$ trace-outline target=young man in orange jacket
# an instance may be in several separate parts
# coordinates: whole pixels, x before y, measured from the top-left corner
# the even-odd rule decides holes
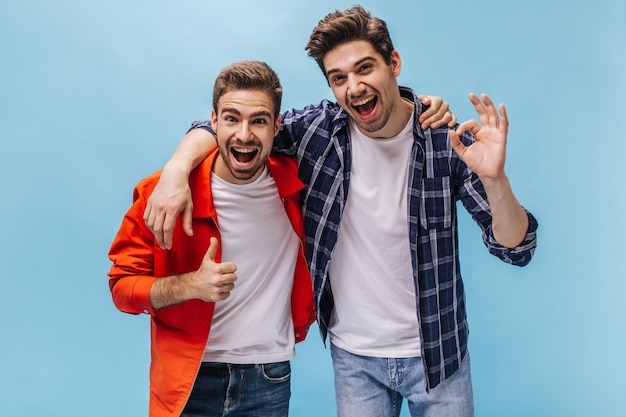
[[[265,63],[246,61],[227,66],[216,79],[213,96],[212,127],[217,133],[219,145],[190,175],[189,183],[194,203],[192,236],[186,235],[179,221],[174,232],[174,246],[169,250],[161,249],[142,219],[146,203],[160,176],[159,172],[142,180],[135,189],[133,202],[110,249],[109,257],[114,263],[109,273],[113,301],[119,310],[132,314],[149,313],[151,321],[150,416],[221,416],[226,410],[233,416],[284,416],[288,414],[290,391],[290,359],[295,355],[294,344],[302,340],[314,319],[312,285],[304,254],[305,245],[300,193],[304,186],[298,178],[296,162],[286,156],[269,156],[273,140],[279,128],[282,90],[278,77]]]

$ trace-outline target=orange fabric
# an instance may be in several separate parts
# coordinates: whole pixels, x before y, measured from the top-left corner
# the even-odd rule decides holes
[[[150,304],[149,293],[152,282],[162,277],[194,271],[198,269],[208,248],[210,237],[214,236],[220,239],[210,185],[211,170],[218,151],[215,151],[192,172],[189,181],[194,202],[193,219],[193,236],[189,237],[183,232],[180,217],[175,227],[173,248],[169,251],[160,249],[143,220],[143,213],[149,196],[161,176],[158,172],[142,180],[134,189],[133,204],[126,214],[109,252],[109,257],[113,263],[109,273],[109,283],[114,303],[119,310],[132,314],[145,313],[151,315],[151,351],[149,416],[154,417],[178,416],[183,409],[195,380],[210,330],[214,304],[195,299],[176,305],[154,310]],[[296,264],[291,301],[296,342],[304,340],[309,327],[315,319],[314,312],[312,284],[304,255],[304,229],[299,195],[304,186],[297,177],[297,167],[295,161],[285,156],[271,156],[266,163],[276,182],[279,194],[292,225],[301,240],[301,251]],[[222,260],[219,248],[215,260]]]

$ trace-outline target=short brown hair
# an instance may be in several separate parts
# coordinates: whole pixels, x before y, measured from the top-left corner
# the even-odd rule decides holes
[[[282,97],[282,87],[277,74],[266,63],[258,61],[241,61],[232,64],[224,68],[217,77],[214,84],[213,93],[213,109],[218,113],[218,100],[225,94],[234,90],[260,90],[269,93],[274,104],[274,117],[279,116]]]
[[[385,21],[373,16],[361,6],[357,5],[342,12],[338,10],[322,19],[314,29],[305,48],[312,59],[313,57],[326,77],[323,61],[324,55],[338,45],[354,40],[367,40],[383,58],[385,63],[390,64],[394,48]]]

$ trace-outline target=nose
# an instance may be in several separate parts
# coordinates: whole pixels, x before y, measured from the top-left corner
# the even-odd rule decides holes
[[[348,96],[352,97],[356,97],[362,94],[362,85],[358,76],[354,74],[348,74],[347,79],[347,92]]]
[[[250,124],[246,121],[240,123],[240,127],[237,133],[238,139],[239,139],[243,142],[245,142],[251,139],[253,135]]]

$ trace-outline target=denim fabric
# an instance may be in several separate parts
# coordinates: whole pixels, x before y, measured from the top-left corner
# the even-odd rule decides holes
[[[354,355],[331,344],[331,353],[333,361],[338,417],[399,417],[403,399],[407,399],[411,417],[474,417],[473,397],[469,353],[465,356],[458,371],[434,388],[429,391],[423,361],[420,357],[408,358],[379,358]]]
[[[181,417],[287,417],[289,409],[290,389],[290,378],[291,374],[290,361],[257,365],[242,365],[218,363],[202,363],[191,393]]]

